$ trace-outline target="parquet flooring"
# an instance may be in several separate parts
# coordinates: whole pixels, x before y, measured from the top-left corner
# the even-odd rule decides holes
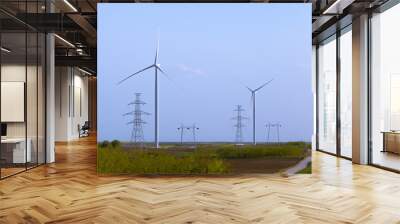
[[[287,178],[276,175],[245,175],[233,177],[150,177],[110,176],[97,176],[96,171],[96,141],[91,137],[69,144],[57,144],[56,163],[40,167],[7,179],[0,181],[0,223],[172,223],[296,223],[369,223],[373,224],[400,223],[400,175],[368,166],[354,165],[349,161],[317,152],[313,152],[313,175],[297,175]]]

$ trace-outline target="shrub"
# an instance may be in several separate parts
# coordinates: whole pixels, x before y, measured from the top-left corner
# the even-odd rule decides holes
[[[111,146],[114,148],[119,147],[121,145],[120,141],[116,140],[114,140],[111,142]]]
[[[109,143],[110,142],[106,140],[104,141],[99,143],[99,146],[105,148],[103,147],[108,147]]]
[[[305,157],[305,143],[300,144],[299,142],[294,144],[267,145],[244,145],[239,147],[234,145],[204,145],[200,147],[203,150],[208,150],[214,151],[219,158],[229,159],[250,158],[276,157],[285,158],[301,158]]]
[[[207,167],[208,171],[207,173],[216,173],[218,174],[223,173],[227,173],[229,170],[229,165],[220,160],[214,160],[210,162]]]
[[[98,151],[98,173],[111,173],[156,174],[220,174],[230,172],[230,167],[227,159],[260,158],[304,158],[306,154],[307,143],[299,142],[271,145],[244,145],[239,147],[232,144],[199,145],[197,149],[184,151],[173,151],[173,149],[145,149],[133,148],[135,149],[124,148],[119,141],[115,140],[111,142],[104,141],[99,144]]]
[[[204,151],[196,151],[190,154],[174,155],[164,150],[156,150],[152,149],[148,150],[144,149],[124,150],[119,146],[115,147],[98,147],[98,173],[123,173],[146,174],[200,174],[215,173],[215,174],[228,172],[228,166],[213,153],[209,154]]]

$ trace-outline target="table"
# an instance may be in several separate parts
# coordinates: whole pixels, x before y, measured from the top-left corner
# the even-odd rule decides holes
[[[3,159],[8,163],[19,164],[29,162],[31,162],[31,156],[32,158],[31,151],[31,139],[28,138],[26,142],[25,142],[25,138],[8,138],[4,139],[1,139],[1,144],[2,150],[1,155],[2,153],[2,159]],[[25,149],[25,145],[27,145],[26,150]],[[28,144],[26,144],[27,141]]]
[[[393,153],[400,154],[400,132],[396,131],[386,131],[380,133],[383,133],[383,148],[382,152],[389,152]]]

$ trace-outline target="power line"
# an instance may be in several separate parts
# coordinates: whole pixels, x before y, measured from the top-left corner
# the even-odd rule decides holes
[[[136,144],[140,144],[141,147],[143,147],[144,143],[143,125],[147,123],[142,119],[142,115],[150,115],[150,113],[145,112],[141,110],[141,106],[145,104],[145,102],[140,99],[141,95],[141,93],[135,93],[135,100],[127,105],[135,107],[132,109],[135,109],[122,115],[125,116],[132,116],[134,120],[132,120],[127,123],[128,125],[132,124],[132,129],[130,142]]]

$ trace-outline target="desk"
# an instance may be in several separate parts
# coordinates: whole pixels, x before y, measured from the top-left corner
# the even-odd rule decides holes
[[[391,131],[387,132],[382,132],[383,134],[383,151],[381,152],[389,152],[393,153],[400,154],[400,132],[394,132]]]
[[[22,163],[31,162],[31,139],[28,138],[27,141],[28,143],[25,152],[25,138],[7,138],[5,139],[1,139],[2,151],[2,159],[5,159],[7,164],[8,163],[18,164]]]

